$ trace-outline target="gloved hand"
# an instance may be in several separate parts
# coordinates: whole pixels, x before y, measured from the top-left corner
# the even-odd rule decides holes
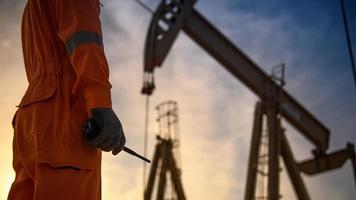
[[[92,116],[96,121],[99,125],[100,129],[100,134],[93,139],[89,141],[89,145],[96,147],[104,151],[108,152],[112,151],[112,155],[117,155],[124,147],[126,140],[120,120],[118,118],[111,108],[95,108],[91,110]]]

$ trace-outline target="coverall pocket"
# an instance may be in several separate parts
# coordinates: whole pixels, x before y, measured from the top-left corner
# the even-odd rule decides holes
[[[63,166],[65,167],[58,166],[54,166],[50,164],[46,163],[41,163],[37,166],[36,183],[36,197],[39,199],[49,200],[53,199],[68,200],[87,200],[102,199],[99,197],[100,191],[100,178],[97,171],[91,170],[76,169],[69,166]]]
[[[28,89],[19,106],[18,107],[24,111],[21,112],[25,115],[23,117],[27,119],[28,128],[32,131],[37,132],[42,130],[48,127],[50,123],[53,118],[54,100],[54,96],[56,91],[56,87],[39,86],[33,87]]]

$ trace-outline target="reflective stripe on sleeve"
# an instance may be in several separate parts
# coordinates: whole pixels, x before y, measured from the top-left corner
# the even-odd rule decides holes
[[[102,37],[98,34],[94,32],[82,31],[74,33],[66,43],[65,45],[69,56],[72,54],[75,48],[82,44],[93,43],[97,44],[102,47],[103,47]]]

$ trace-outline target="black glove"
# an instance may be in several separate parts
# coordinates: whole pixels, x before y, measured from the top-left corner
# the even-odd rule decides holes
[[[96,147],[104,151],[108,152],[112,151],[112,155],[117,155],[124,147],[126,140],[120,120],[118,118],[111,108],[95,108],[91,110],[93,119],[99,124],[100,130],[100,134],[93,139],[89,141],[89,145]]]

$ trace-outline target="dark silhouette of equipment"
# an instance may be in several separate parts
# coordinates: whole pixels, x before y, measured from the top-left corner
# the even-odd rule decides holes
[[[154,189],[156,177],[160,178],[157,184],[156,200],[160,200],[166,199],[173,200],[186,200],[181,179],[181,171],[176,160],[176,156],[179,152],[173,152],[178,150],[179,143],[178,116],[178,107],[176,102],[171,101],[167,101],[162,103],[156,107],[158,112],[158,116],[157,120],[159,127],[159,134],[157,137],[158,142],[155,148],[152,165],[151,165],[148,182],[145,190],[144,197],[145,200],[149,200],[153,198]]]
[[[302,161],[298,163],[298,166],[301,172],[302,172],[309,175],[313,175],[325,172],[331,170],[339,168],[343,166],[345,162],[349,159],[351,161],[353,169],[354,169],[354,173],[355,185],[356,183],[356,175],[355,171],[356,167],[356,159],[355,148],[353,144],[351,143],[347,143],[346,148],[329,154],[323,155],[315,155],[315,158]]]
[[[281,170],[279,158],[282,157],[294,189],[299,199],[310,199],[304,183],[302,179],[287,139],[284,133],[285,129],[282,128],[281,123],[280,108],[278,99],[283,87],[285,84],[284,76],[285,72],[285,67],[284,64],[278,65],[273,68],[271,79],[275,81],[280,87],[275,94],[268,96],[263,96],[262,101],[256,104],[252,136],[250,148],[250,153],[245,191],[245,200],[256,199],[279,199],[281,196],[278,191],[279,185],[279,173]],[[262,183],[260,186],[260,193],[257,193],[256,186],[258,175],[261,175]],[[263,131],[264,119],[266,119],[267,129],[266,134],[262,135]],[[265,183],[264,177],[267,177],[267,188],[263,183]],[[263,146],[267,146],[267,151],[263,151]]]
[[[86,137],[90,140],[95,138],[99,133],[100,135],[100,127],[98,123],[92,118],[91,118],[87,120],[86,120],[83,125],[83,130],[85,137]],[[127,153],[139,158],[145,161],[146,162],[150,163],[151,161],[148,159],[142,156],[131,149],[127,147],[124,147],[123,150],[124,151]]]
[[[267,162],[268,170],[265,174],[268,178],[266,199],[275,200],[280,199],[279,188],[279,155],[283,158],[294,189],[299,199],[310,199],[300,174],[300,171],[311,174],[338,168],[346,154],[355,163],[354,149],[349,147],[346,153],[336,153],[328,155],[326,152],[329,146],[330,130],[316,118],[284,89],[284,67],[277,69],[282,76],[269,76],[251,59],[236,46],[197,11],[193,7],[197,0],[163,0],[153,15],[146,39],[144,62],[144,82],[142,90],[142,94],[150,96],[155,88],[154,79],[154,70],[162,65],[181,29],[216,60],[237,79],[243,83],[261,99],[256,107],[249,162],[245,199],[256,199],[255,192],[257,168],[257,163],[263,155],[259,155],[263,118],[267,117],[267,135],[268,147]],[[316,147],[313,151],[314,159],[297,164],[295,160],[281,124],[282,117],[288,122]],[[339,163],[335,164],[328,163],[327,160]]]
[[[175,0],[164,0],[159,6],[153,17],[148,31],[145,50],[144,71],[144,86],[142,90],[144,94],[151,95],[155,87],[154,82],[154,69],[162,65],[178,34],[181,29],[191,38],[227,69],[234,76],[248,87],[257,95],[261,98],[264,96],[273,96],[280,86],[275,83],[265,72],[209,22],[196,10],[192,7],[197,0],[187,0],[183,1]],[[281,115],[314,144],[318,152],[325,152],[329,144],[329,130],[288,93],[283,89],[278,98]]]

